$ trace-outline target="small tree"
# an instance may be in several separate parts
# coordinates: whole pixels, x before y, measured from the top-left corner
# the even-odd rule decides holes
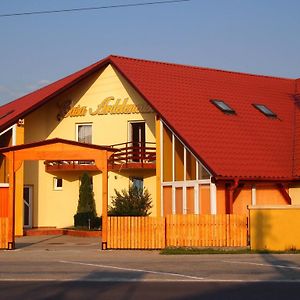
[[[93,190],[92,191],[92,186],[90,181],[90,177],[87,173],[83,173],[83,174],[80,180],[79,198],[78,202],[77,211],[76,215],[74,215],[74,223],[75,227],[79,226],[84,227],[88,227],[93,228],[100,227],[100,220],[101,219],[97,218],[96,209]]]
[[[115,195],[112,199],[112,204],[109,208],[108,215],[115,216],[146,216],[151,215],[149,211],[153,205],[151,204],[152,200],[150,194],[147,189],[140,189],[131,185],[128,190],[123,189],[120,193],[115,189]]]
[[[80,180],[81,181],[80,185],[79,194],[79,198],[77,210],[77,213],[90,213],[94,216],[96,216],[96,210],[94,196],[90,179],[90,177],[85,171],[82,176]]]

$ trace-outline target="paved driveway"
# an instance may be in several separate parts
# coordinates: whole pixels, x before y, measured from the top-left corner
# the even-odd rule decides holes
[[[17,249],[12,251],[0,251],[0,280],[29,280],[38,279],[49,280],[116,281],[134,281],[138,280],[147,281],[234,281],[238,282],[247,281],[289,281],[300,282],[300,255],[261,255],[257,254],[253,255],[246,254],[242,255],[168,255],[160,255],[158,251],[100,250],[101,244],[99,238],[87,238],[64,236],[44,236],[40,237],[25,237],[17,239]]]

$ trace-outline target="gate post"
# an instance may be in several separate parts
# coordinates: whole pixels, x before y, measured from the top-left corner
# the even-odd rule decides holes
[[[108,179],[107,160],[107,155],[105,156],[106,158],[104,162],[103,161],[102,176],[102,250],[106,250],[107,248],[107,228],[108,218],[107,214],[108,208]]]
[[[15,249],[15,233],[14,235],[15,228],[14,230],[15,224],[15,180],[14,159],[14,152],[12,151],[13,152],[9,152],[8,156],[9,160],[9,191],[8,212],[8,249],[11,250]]]

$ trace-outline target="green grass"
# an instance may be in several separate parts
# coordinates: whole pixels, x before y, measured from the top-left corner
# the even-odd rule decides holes
[[[160,254],[165,255],[191,255],[212,254],[300,254],[300,250],[295,250],[293,249],[285,251],[280,251],[258,250],[252,250],[248,248],[199,248],[179,247],[169,247],[160,251]]]

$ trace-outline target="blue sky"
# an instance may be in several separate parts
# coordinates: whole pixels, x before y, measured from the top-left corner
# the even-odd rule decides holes
[[[229,70],[295,78],[300,77],[300,20],[299,16],[300,0],[192,0],[181,3],[139,7],[107,9],[95,11],[0,18],[0,35],[1,39],[0,56],[0,105],[21,96],[86,66],[110,54],[157,60]],[[16,12],[73,8],[149,2],[148,0],[0,0],[0,14]]]

